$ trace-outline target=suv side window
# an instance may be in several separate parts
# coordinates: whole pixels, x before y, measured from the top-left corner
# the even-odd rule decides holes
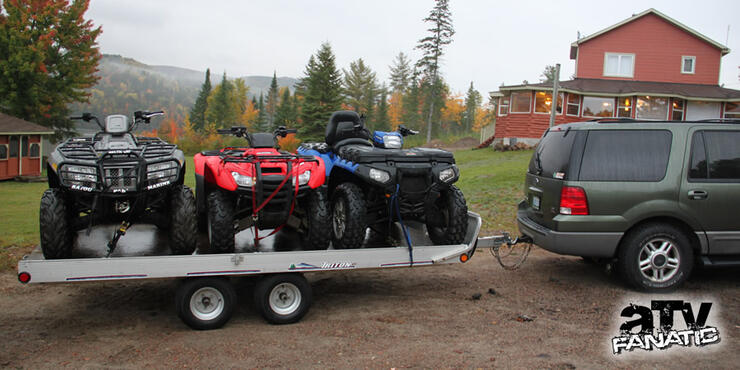
[[[661,181],[664,177],[666,172],[671,149],[672,135],[669,130],[590,130],[585,145],[580,172],[579,181],[613,181],[654,182]]]
[[[530,161],[529,168],[529,173],[546,177],[551,178],[555,177],[555,174],[560,173],[566,174],[569,164],[574,141],[577,133],[567,129],[560,131],[547,131],[537,147],[535,152]],[[564,177],[556,177],[561,179]]]
[[[691,160],[691,166],[689,170],[689,179],[698,181],[721,182],[737,182],[740,178],[740,131],[697,131],[692,137]]]

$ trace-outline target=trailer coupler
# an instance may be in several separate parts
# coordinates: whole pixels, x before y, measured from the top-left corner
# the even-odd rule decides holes
[[[121,236],[125,235],[127,230],[131,225],[131,223],[127,221],[123,221],[120,226],[116,229],[112,238],[107,245],[107,251],[106,258],[110,256],[114,251]]]
[[[487,236],[478,238],[477,244],[477,248],[490,248],[491,253],[505,270],[514,270],[519,268],[525,261],[531,249],[533,239],[527,235],[523,235],[512,239],[508,233],[505,232],[500,235]],[[514,263],[506,263],[503,259],[512,255],[519,256]],[[524,244],[523,248],[513,248],[519,244]]]

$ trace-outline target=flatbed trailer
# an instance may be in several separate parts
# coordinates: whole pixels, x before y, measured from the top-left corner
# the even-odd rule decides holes
[[[285,324],[299,321],[308,312],[312,299],[311,288],[303,274],[318,271],[337,271],[447,265],[468,262],[477,248],[489,248],[510,242],[507,235],[478,238],[481,226],[481,217],[469,211],[467,232],[463,245],[442,245],[396,246],[367,248],[312,251],[289,251],[216,254],[170,255],[46,260],[38,250],[18,262],[18,278],[23,283],[64,283],[96,281],[173,278],[182,279],[175,296],[178,316],[193,329],[214,329],[223,326],[230,318],[236,306],[236,292],[228,278],[239,276],[260,276],[254,291],[254,302],[258,310],[267,321],[274,324]],[[412,241],[427,241],[423,227],[408,227]]]

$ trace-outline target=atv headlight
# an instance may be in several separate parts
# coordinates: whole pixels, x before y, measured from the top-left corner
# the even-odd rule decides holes
[[[447,182],[451,180],[455,177],[455,171],[454,167],[451,167],[444,170],[440,171],[439,177],[440,181],[445,182]]]
[[[305,185],[309,182],[311,174],[311,171],[305,171],[298,176],[298,182],[299,186]],[[295,187],[295,178],[293,178],[293,184]]]
[[[61,171],[62,177],[65,180],[80,185],[84,182],[90,182],[95,183],[97,180],[97,170],[95,167],[87,166],[72,165],[68,165],[63,167],[63,171]]]
[[[147,165],[147,180],[156,180],[165,181],[177,175],[177,170],[178,166],[177,162],[170,161],[163,162]]]
[[[390,179],[390,175],[388,172],[381,170],[373,168],[369,170],[369,174],[370,178],[381,183],[387,183]]]
[[[231,174],[235,181],[238,186],[249,187],[253,186],[255,183],[255,179],[252,177],[240,174],[239,173],[234,171],[235,172],[231,172]]]
[[[384,135],[383,138],[384,146],[385,148],[394,149],[400,149],[402,146],[402,140],[400,136],[394,135]]]

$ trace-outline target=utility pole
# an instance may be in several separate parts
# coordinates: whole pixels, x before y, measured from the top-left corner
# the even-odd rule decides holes
[[[558,97],[560,69],[560,65],[558,62],[555,66],[555,72],[553,84],[552,102],[550,119],[549,123],[549,127],[553,127],[554,125],[557,112]]]

